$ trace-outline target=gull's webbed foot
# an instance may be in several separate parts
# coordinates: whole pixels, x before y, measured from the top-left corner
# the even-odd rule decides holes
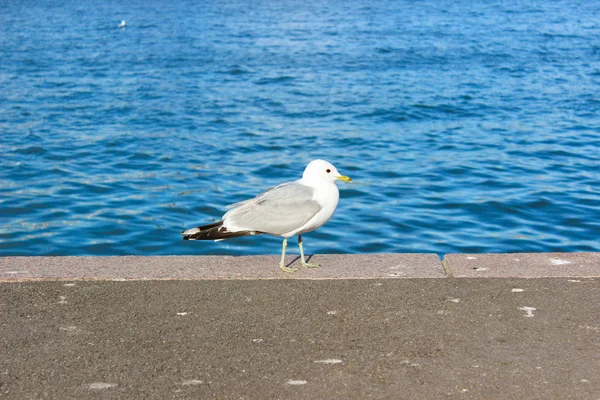
[[[303,259],[301,262],[302,266],[306,267],[307,268],[319,268],[320,266],[320,264],[311,263],[305,262]]]
[[[280,267],[284,272],[292,273],[297,271],[300,269],[298,268],[293,268],[287,267],[283,264],[281,264]]]

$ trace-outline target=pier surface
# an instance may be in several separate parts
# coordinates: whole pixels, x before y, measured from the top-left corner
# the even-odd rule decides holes
[[[330,399],[426,399],[449,398],[471,399],[556,398],[600,399],[600,253],[517,253],[513,254],[458,254],[445,256],[443,261],[431,254],[316,255],[310,260],[323,266],[317,269],[301,269],[292,275],[278,270],[278,256],[226,257],[222,256],[112,257],[0,257],[0,396],[9,399],[155,398]],[[287,261],[299,266],[292,256]]]

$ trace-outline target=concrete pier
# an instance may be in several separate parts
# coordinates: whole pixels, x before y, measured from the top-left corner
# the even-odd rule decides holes
[[[155,398],[334,399],[435,399],[439,398],[494,399],[600,398],[600,253],[451,254],[442,259],[429,254],[316,255],[310,260],[323,266],[287,274],[278,270],[278,256],[252,257],[0,257],[0,349],[0,396],[9,399]],[[287,262],[299,264],[290,254]]]

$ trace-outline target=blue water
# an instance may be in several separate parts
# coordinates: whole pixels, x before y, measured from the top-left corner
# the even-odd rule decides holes
[[[215,242],[183,242],[179,230],[219,219],[229,203],[244,200],[280,182],[299,178],[305,165],[314,158],[325,158],[356,181],[352,184],[341,183],[340,207],[330,222],[304,238],[308,253],[435,252],[600,251],[600,3],[584,1],[364,1],[360,0],[212,1],[105,1],[93,3],[66,0],[4,1],[0,3],[0,253],[4,255],[60,255],[279,254],[281,239],[266,236]]]

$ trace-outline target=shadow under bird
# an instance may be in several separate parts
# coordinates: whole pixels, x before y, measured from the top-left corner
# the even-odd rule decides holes
[[[220,221],[215,223],[185,230],[181,232],[184,240],[221,240],[235,237],[267,234],[283,237],[281,262],[279,267],[286,272],[295,272],[298,268],[290,268],[285,266],[285,257],[288,238],[297,234],[302,267],[319,267],[319,265],[305,262],[302,240],[302,234],[319,228],[331,218],[337,206],[339,199],[339,191],[335,182],[339,180],[347,182],[353,182],[350,178],[340,174],[334,166],[325,160],[312,160],[305,169],[302,178],[298,180],[281,184],[270,189],[254,198],[228,206],[230,210],[225,213]]]

